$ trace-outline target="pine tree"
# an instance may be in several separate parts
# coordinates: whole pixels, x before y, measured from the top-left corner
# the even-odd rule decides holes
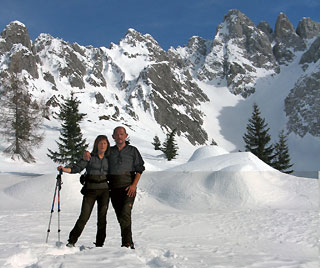
[[[211,144],[209,145],[216,145],[217,147],[217,145],[216,141],[212,138]]]
[[[161,150],[161,142],[158,136],[156,135],[153,140],[152,146],[153,145],[154,145],[154,149],[157,150]]]
[[[279,141],[275,144],[274,149],[275,147],[275,156],[272,163],[272,166],[276,169],[282,172],[290,174],[294,171],[290,169],[293,165],[294,164],[290,164],[290,159],[289,150],[287,144],[288,135],[284,134],[284,130],[282,130],[279,134]]]
[[[63,164],[70,166],[78,161],[82,158],[84,152],[87,148],[86,139],[83,139],[82,132],[81,133],[80,123],[87,114],[79,113],[79,106],[80,102],[75,96],[74,98],[74,93],[71,93],[71,97],[65,100],[65,102],[61,104],[60,108],[60,112],[58,113],[58,117],[62,122],[62,128],[60,132],[59,143],[57,140],[56,142],[58,146],[58,152],[54,152],[48,148],[49,153],[48,156],[55,162]]]
[[[256,103],[253,106],[253,111],[252,116],[249,120],[249,122],[246,128],[247,132],[243,137],[245,143],[245,147],[246,151],[249,151],[256,155],[257,157],[269,165],[271,165],[273,157],[274,157],[273,152],[273,145],[268,145],[272,137],[268,133],[269,129],[267,124],[264,119],[260,117],[260,111]]]
[[[162,151],[165,155],[168,161],[170,161],[173,159],[175,159],[178,154],[177,152],[178,150],[177,143],[176,145],[175,139],[176,129],[174,129],[171,133],[167,134],[167,136],[165,142],[164,142],[162,147]]]
[[[43,120],[42,114],[44,105],[43,104],[32,99],[23,82],[16,73],[12,73],[2,81],[3,90],[1,94],[0,124],[1,128],[0,132],[6,139],[9,142],[10,146],[5,149],[3,153],[10,155],[12,159],[20,158],[26,162],[35,162],[35,159],[32,154],[33,149],[41,144],[43,140],[43,133],[39,133]]]

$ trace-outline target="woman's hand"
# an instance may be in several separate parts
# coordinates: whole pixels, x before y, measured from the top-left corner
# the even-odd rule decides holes
[[[64,168],[64,167],[60,165],[60,166],[57,167],[57,170],[60,171],[60,170],[65,171],[63,170]]]
[[[60,166],[57,167],[58,172],[59,171],[62,170],[63,172],[70,173],[71,171],[71,169],[70,168],[66,168],[60,165]]]

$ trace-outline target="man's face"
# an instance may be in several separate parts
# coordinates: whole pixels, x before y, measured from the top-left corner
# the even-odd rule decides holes
[[[121,145],[125,143],[126,139],[128,136],[128,135],[125,131],[125,130],[121,128],[117,128],[119,129],[116,129],[112,136],[115,141],[117,145]]]

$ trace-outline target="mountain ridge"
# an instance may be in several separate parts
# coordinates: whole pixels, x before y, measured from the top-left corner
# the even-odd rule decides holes
[[[210,119],[210,114],[203,113],[203,106],[213,105],[214,101],[208,95],[219,88],[226,88],[237,102],[245,101],[249,104],[258,94],[260,80],[267,80],[271,85],[276,77],[281,77],[284,68],[294,66],[303,70],[292,88],[287,88],[288,93],[283,93],[285,100],[280,104],[282,109],[281,115],[284,119],[281,127],[289,131],[295,140],[296,135],[302,138],[310,134],[315,144],[320,136],[319,123],[319,70],[319,55],[313,58],[314,52],[319,52],[320,23],[304,18],[300,21],[296,31],[285,14],[281,13],[276,21],[275,32],[266,22],[255,26],[250,19],[238,10],[231,10],[217,28],[217,34],[213,40],[205,40],[200,37],[191,37],[186,47],[171,48],[167,51],[163,50],[156,40],[149,34],[142,34],[131,28],[118,44],[111,43],[109,48],[83,47],[76,43],[71,44],[48,34],[42,34],[32,43],[25,25],[16,21],[9,24],[1,34],[0,45],[0,80],[12,72],[19,72],[24,76],[29,90],[34,97],[45,99],[52,114],[56,110],[58,103],[73,90],[79,93],[84,98],[90,98],[91,107],[87,107],[90,111],[94,111],[97,121],[109,120],[132,126],[142,122],[146,117],[156,122],[155,134],[159,132],[165,133],[176,128],[179,136],[186,139],[194,146],[208,144],[213,138],[223,144],[228,143],[223,136],[213,137],[213,132],[204,127]],[[238,133],[238,138],[228,149],[241,150],[241,137],[243,133]],[[218,121],[217,127],[226,124]]]

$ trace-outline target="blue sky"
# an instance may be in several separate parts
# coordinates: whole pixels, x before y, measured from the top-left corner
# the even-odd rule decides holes
[[[71,0],[0,0],[0,32],[12,21],[18,20],[27,26],[32,41],[41,33],[48,33],[71,43],[76,42],[83,46],[91,45],[95,47],[104,46],[108,48],[111,42],[118,43],[126,33],[128,29],[132,28],[144,34],[150,33],[166,51],[169,47],[185,46],[192,36],[196,35],[208,40],[212,40],[216,32],[216,28],[222,21],[230,9],[238,9],[246,15],[256,24],[262,21],[267,21],[273,29],[278,15],[282,12],[286,14],[295,28],[302,17],[309,17],[315,21],[320,21],[320,0],[314,0],[204,0]]]

